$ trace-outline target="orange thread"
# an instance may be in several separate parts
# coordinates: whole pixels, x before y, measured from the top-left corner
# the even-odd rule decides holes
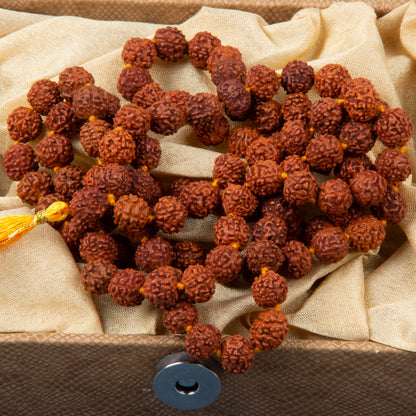
[[[262,267],[261,269],[261,273],[262,275],[266,273],[270,270],[268,267]]]
[[[282,305],[279,304],[275,305],[273,309],[276,311],[280,311],[281,307],[281,306]]]
[[[239,246],[239,243],[235,242],[230,244],[232,245],[231,246],[236,249],[238,250]]]
[[[116,204],[115,197],[114,195],[110,193],[110,194],[107,195],[107,200],[110,205],[113,206]]]
[[[400,147],[399,151],[400,153],[404,153],[407,149],[408,148],[404,145],[405,146]]]
[[[345,149],[343,150],[347,149],[348,145],[346,143],[342,143],[341,145],[342,149]]]
[[[211,184],[211,186],[216,187],[218,187],[218,181],[216,178]]]
[[[93,115],[91,115],[88,120],[91,122],[95,120],[97,118]]]
[[[308,250],[311,255],[315,254],[315,251],[313,247],[309,247]]]
[[[385,220],[381,220],[381,224],[385,227],[387,226],[387,221]]]
[[[281,178],[284,179],[285,179],[289,176],[288,175],[286,172],[282,172],[281,174]]]
[[[55,134],[56,133],[52,130],[48,132],[48,136],[51,136]]]
[[[142,287],[139,289],[139,293],[143,295],[144,295],[145,292],[144,287]]]
[[[178,282],[176,286],[177,289],[180,290],[184,290],[185,286],[183,283],[179,282]]]
[[[144,165],[139,168],[143,171],[148,171],[149,170],[147,166],[145,165]]]

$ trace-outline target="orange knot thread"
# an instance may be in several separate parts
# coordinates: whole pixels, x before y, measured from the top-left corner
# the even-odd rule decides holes
[[[188,325],[185,329],[186,333],[190,332],[192,330],[193,326],[192,325]]]
[[[259,347],[256,347],[253,349],[254,353],[258,353],[262,351]]]
[[[280,311],[281,307],[281,306],[282,305],[278,304],[274,306],[273,309],[273,310],[278,311]]]
[[[184,291],[185,286],[182,282],[178,282],[176,286],[177,289],[182,291],[183,289]]]
[[[144,295],[145,289],[144,291],[144,287],[142,287],[139,289],[139,293],[142,295]]]
[[[286,172],[282,172],[281,174],[281,178],[284,179],[285,179],[289,176],[288,175]]]
[[[97,118],[93,115],[91,115],[88,119],[91,123],[93,121]]]
[[[336,101],[338,104],[342,104],[346,101],[343,99],[336,99]]]
[[[238,250],[239,248],[239,243],[235,242],[230,244],[232,245],[231,246],[236,249]]]
[[[385,110],[385,106],[382,105],[381,104],[378,108],[380,112],[384,112]]]
[[[140,240],[140,243],[143,244],[147,242],[149,240],[147,236],[143,236]]]
[[[306,161],[307,160],[306,155],[302,155],[304,156],[301,156],[301,160],[304,161]]]
[[[387,225],[387,221],[385,220],[381,220],[381,225],[382,223],[383,227],[386,227]]]
[[[115,206],[116,202],[115,197],[113,194],[109,194],[107,195],[107,199],[108,203],[112,206]]]
[[[391,189],[396,192],[400,192],[399,191],[398,187],[394,186],[391,186]]]
[[[266,273],[270,270],[268,267],[262,267],[261,269],[261,273],[262,275]]]
[[[346,143],[342,143],[341,146],[343,150],[347,149],[348,145]]]
[[[148,222],[152,222],[155,218],[155,216],[151,215],[149,215],[148,218]]]
[[[221,349],[218,348],[215,352],[215,355],[219,357],[221,357],[222,353],[221,355]]]
[[[128,63],[124,65],[124,68],[128,68],[132,67],[132,64]]]
[[[148,167],[145,165],[144,165],[139,168],[143,171],[149,171]]]
[[[404,145],[405,146],[400,147],[399,151],[400,153],[404,153],[407,149],[408,148]]]
[[[215,188],[216,187],[218,187],[218,181],[216,178],[211,184],[211,186]]]
[[[48,132],[48,136],[51,136],[55,134],[56,133],[52,130]]]
[[[315,251],[313,247],[309,247],[308,250],[311,255],[315,254]]]

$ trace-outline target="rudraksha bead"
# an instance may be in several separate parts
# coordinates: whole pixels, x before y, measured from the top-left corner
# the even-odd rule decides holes
[[[282,312],[271,309],[270,310],[262,311],[253,322],[250,328],[250,334],[249,338],[253,347],[263,351],[267,351],[272,350],[280,346],[284,340],[289,330],[289,324],[286,317]]]
[[[144,199],[152,207],[163,194],[163,190],[159,186],[159,182],[147,171],[139,169],[129,171],[132,179],[131,193],[139,197]]]
[[[129,231],[138,231],[143,229],[149,220],[149,216],[151,211],[149,206],[144,199],[138,197],[138,196],[130,194],[121,196],[117,201],[114,207],[114,222],[120,229],[126,232]],[[90,190],[95,188],[86,188]]]
[[[271,270],[270,270],[255,277],[254,281],[251,287],[252,296],[257,305],[263,308],[271,308],[282,303],[286,300],[288,289],[287,283],[285,278],[279,274]]]
[[[214,162],[213,174],[213,178],[218,181],[218,185],[221,187],[225,187],[230,184],[242,184],[246,173],[246,169],[245,164],[238,156],[232,153],[223,153],[216,158]]]
[[[221,364],[223,369],[228,372],[242,374],[247,372],[254,360],[254,351],[252,346],[249,341],[240,334],[236,334],[225,338],[221,346]]]
[[[58,88],[60,92],[62,98],[67,100],[72,101],[74,95],[77,90],[84,86],[88,84],[93,85],[95,81],[93,75],[83,68],[78,66],[74,66],[64,69],[59,75],[58,84]]]
[[[284,172],[288,174],[300,171],[310,171],[310,169],[309,164],[298,155],[295,154],[287,156],[281,163],[281,166]]]
[[[163,60],[173,62],[179,61],[187,52],[188,48],[188,43],[183,33],[178,28],[174,27],[167,26],[167,27],[157,29],[154,36],[153,40],[156,47],[158,57]]]
[[[159,84],[155,83],[147,83],[135,93],[132,99],[132,103],[144,108],[149,108],[153,104],[161,100],[165,96],[165,91],[161,88]]]
[[[184,177],[180,177],[175,179],[169,184],[166,194],[169,195],[179,197],[185,187],[191,183],[192,183],[192,180],[188,178]]]
[[[86,153],[91,157],[97,157],[99,153],[99,145],[104,135],[112,129],[111,124],[104,120],[98,119],[93,119],[85,123],[81,127],[79,135],[81,144]]]
[[[162,266],[149,273],[143,285],[145,298],[155,307],[161,309],[165,309],[173,307],[177,303],[179,296],[177,286],[181,277],[182,273],[181,271],[171,266]]]
[[[240,157],[244,158],[249,145],[260,137],[259,134],[255,128],[250,126],[237,126],[232,129],[227,140],[227,145],[231,153],[233,153]]]
[[[87,263],[82,270],[81,275],[81,281],[84,287],[88,292],[93,294],[100,295],[108,293],[108,286],[110,281],[117,272],[117,267],[113,264],[107,261],[101,260],[98,260]]]
[[[334,134],[338,132],[341,126],[343,119],[343,113],[341,105],[334,99],[329,97],[325,97],[319,99],[314,102],[311,108],[310,117],[310,125],[314,128],[316,132],[323,134]]]
[[[182,230],[185,224],[185,220],[187,216],[187,211],[185,207],[179,198],[172,196],[164,196],[154,205],[153,210],[153,214],[155,217],[155,223],[158,228],[163,232],[169,234],[176,233]]]
[[[86,120],[93,116],[99,119],[106,119],[109,111],[109,94],[102,88],[92,85],[86,85],[77,90],[74,95],[73,98],[72,106],[75,116],[81,120]]]
[[[157,55],[155,44],[149,39],[133,37],[127,41],[124,45],[121,53],[121,57],[124,63],[133,65],[148,69],[152,67],[154,60]]]
[[[227,215],[222,217],[214,224],[214,229],[215,245],[236,245],[240,250],[244,249],[247,244],[249,237],[249,228],[244,218],[234,215]]]
[[[61,102],[52,106],[46,117],[45,122],[45,126],[50,132],[52,131],[56,133],[65,135],[71,138],[77,133],[79,120],[76,118],[72,108],[67,102]]]
[[[188,353],[193,357],[199,359],[206,360],[213,355],[221,344],[221,333],[214,325],[210,324],[197,324],[185,335],[185,346]]]
[[[188,103],[191,96],[191,94],[185,91],[181,90],[175,90],[166,92],[162,99],[165,102],[175,104],[186,116],[186,108]]]
[[[379,204],[384,198],[387,192],[387,182],[378,172],[370,170],[365,170],[354,175],[354,176],[350,182],[350,188],[354,199],[360,206],[367,207]]]
[[[254,98],[258,100],[263,101],[271,100],[273,96],[277,93],[280,85],[280,82],[276,72],[267,66],[265,65],[259,64],[250,68],[248,72],[246,81],[246,85],[250,90],[250,92]]]
[[[65,242],[70,250],[74,255],[78,255],[78,249],[81,238],[89,231],[91,231],[91,223],[87,222],[82,219],[77,217],[72,217],[69,221],[65,221],[61,231],[62,236]]]
[[[379,115],[374,125],[374,129],[375,133],[385,146],[392,148],[403,146],[413,135],[413,127],[412,122],[408,114],[398,107],[393,109],[387,109]]]
[[[308,92],[314,84],[314,72],[313,68],[306,63],[298,60],[293,60],[288,62],[282,70],[281,79],[281,84],[285,91],[289,94],[298,93],[300,92],[304,93]]]
[[[222,117],[215,125],[206,129],[202,129],[192,128],[196,138],[203,144],[207,146],[212,146],[217,145],[221,143],[227,139],[229,134],[230,126],[226,118]]]
[[[346,227],[349,223],[357,218],[362,216],[364,211],[364,208],[355,203],[353,203],[349,209],[345,212],[341,214],[328,214],[328,218],[331,223],[336,226],[342,227]]]
[[[17,194],[20,199],[25,203],[31,205],[36,205],[40,198],[52,192],[52,188],[53,190],[51,175],[45,172],[41,171],[32,171],[24,174],[17,186]]]
[[[37,81],[33,83],[27,94],[27,99],[29,103],[38,114],[43,115],[47,115],[51,107],[56,104],[62,100],[58,87],[57,83],[51,80],[47,79],[43,79]]]
[[[342,260],[348,254],[348,240],[341,228],[333,226],[335,227],[326,227],[316,233],[312,239],[312,246],[315,256],[323,263],[336,263]]]
[[[365,215],[354,220],[346,227],[345,232],[348,236],[350,247],[359,252],[367,252],[370,250],[378,248],[384,240],[386,234],[385,229],[381,221],[372,215]]]
[[[222,205],[226,214],[233,214],[238,215],[242,217],[246,217],[252,215],[255,211],[258,204],[258,200],[253,194],[246,186],[242,185],[234,184],[229,184],[221,193],[221,197]]]
[[[356,156],[369,152],[372,148],[375,142],[376,138],[369,123],[362,123],[354,121],[350,121],[342,126],[339,138],[345,147],[346,145],[345,152],[351,155]]]
[[[188,53],[190,60],[191,64],[196,68],[201,69],[207,69],[207,60],[209,56],[213,49],[221,45],[221,41],[217,37],[206,31],[202,31],[195,34],[195,36],[189,41],[188,46]]]
[[[60,134],[52,134],[42,139],[37,145],[35,149],[36,158],[40,165],[46,168],[62,167],[71,163],[74,157],[72,146],[72,144],[69,138]]]
[[[349,156],[345,157],[341,164],[335,167],[334,172],[335,176],[343,180],[344,182],[349,183],[355,174],[365,170],[369,170],[372,165],[370,160],[367,156],[362,154],[358,156]]]
[[[347,79],[346,79],[344,83],[341,86],[341,96],[343,97],[348,90],[352,88],[364,86],[365,87],[373,89],[375,91],[374,87],[372,83],[369,79],[361,77],[357,77],[359,78]]]
[[[245,84],[247,73],[247,69],[245,65],[241,60],[237,59],[230,58],[226,58],[217,62],[214,66],[211,72],[211,78],[213,83],[217,86],[221,83],[225,81],[230,79],[234,79],[238,81],[243,84]]]
[[[316,216],[311,219],[305,227],[302,241],[303,240],[307,245],[311,245],[311,244],[313,237],[316,233],[324,228],[331,227],[335,226],[334,225],[333,223],[329,221],[329,219],[324,216]]]
[[[258,131],[262,134],[270,134],[279,129],[281,122],[282,118],[281,111],[281,106],[277,101],[270,99],[271,100],[257,102],[254,106],[253,111],[253,122]]]
[[[133,103],[129,103],[120,108],[117,112],[114,117],[113,122],[114,127],[120,126],[123,130],[127,131],[137,142],[140,138],[146,134],[150,128],[151,117],[147,110]]]
[[[343,66],[339,64],[327,64],[317,71],[315,75],[315,86],[318,93],[321,97],[329,97],[333,98],[338,97],[341,93],[341,87],[346,81],[352,79],[347,69]]]
[[[110,281],[108,287],[108,291],[112,301],[122,306],[129,307],[137,306],[141,304],[144,298],[140,291],[145,282],[146,278],[144,273],[128,268],[117,272]]]
[[[273,271],[277,272],[284,260],[284,256],[279,246],[270,240],[266,240],[257,240],[251,243],[246,249],[246,259],[247,265],[249,269],[253,274],[257,275],[261,273],[264,267]]]
[[[224,284],[230,283],[238,278],[243,266],[243,256],[238,250],[230,245],[221,245],[212,249],[207,255],[205,262],[205,266],[211,270],[215,278],[219,283]]]
[[[158,140],[149,136],[145,135],[138,142],[136,148],[136,157],[131,164],[136,167],[145,167],[150,170],[155,169],[159,164],[162,152],[160,144]]]
[[[96,260],[102,260],[107,261],[114,264],[116,262],[118,255],[118,250],[117,245],[115,241],[112,236],[106,233],[100,232],[88,232],[80,241],[80,245],[79,247],[80,255],[85,261],[90,262]]]
[[[284,183],[283,188],[283,195],[286,201],[290,204],[295,206],[299,206],[310,202],[314,202],[314,196],[318,189],[318,184],[312,173],[305,171],[299,171],[288,175]]]
[[[39,114],[35,111],[31,109],[26,107],[20,106],[15,109],[8,115],[7,120],[7,127],[10,137],[13,141],[17,141],[23,143],[34,140],[38,137],[41,131],[42,127],[42,119]]]
[[[135,255],[135,261],[138,268],[148,273],[158,268],[158,267],[171,265],[174,257],[174,252],[170,243],[166,240],[157,236],[144,242],[138,246]]]
[[[318,194],[317,202],[319,207],[324,213],[328,214],[341,215],[347,211],[353,202],[353,198],[348,184],[340,179],[330,179],[320,185],[319,189]]]
[[[283,246],[286,241],[288,230],[286,223],[279,215],[275,215],[268,218],[261,218],[254,226],[252,230],[252,236],[254,241],[263,240],[269,240],[278,245],[279,246]]]
[[[241,60],[242,58],[241,52],[236,48],[232,46],[224,45],[220,45],[212,49],[207,60],[207,68],[210,73],[216,64],[221,60],[230,58],[234,59]]]
[[[308,249],[305,244],[299,241],[295,240],[291,240],[286,243],[282,250],[285,260],[282,267],[280,272],[285,276],[289,278],[302,278],[308,274],[312,267],[312,258],[310,253]]]
[[[392,187],[389,187],[387,193],[385,197],[381,203],[371,208],[372,212],[374,216],[381,220],[385,220],[388,224],[396,224],[406,217],[407,209],[407,205],[405,197]]]
[[[70,200],[75,192],[79,190],[83,187],[83,178],[86,173],[84,169],[79,166],[73,165],[68,165],[58,169],[53,179],[53,184],[56,192],[62,195],[65,199]]]
[[[285,122],[299,119],[307,123],[309,122],[309,117],[312,103],[306,94],[300,92],[296,93],[287,95],[283,101],[281,109],[283,118]]]
[[[223,109],[216,95],[206,93],[198,93],[190,97],[186,109],[187,122],[194,128],[201,130],[212,128],[223,116]]]
[[[293,154],[302,155],[304,151],[312,136],[306,124],[302,120],[299,119],[291,121],[287,121],[283,126],[280,133],[281,137],[279,142],[281,150],[289,155]]]
[[[121,107],[120,102],[120,98],[114,94],[112,94],[106,91],[104,91],[107,97],[107,99],[108,107],[106,120],[112,123],[112,119],[115,115],[120,109]]]
[[[153,132],[167,136],[176,133],[183,125],[185,121],[185,116],[183,112],[176,104],[162,100],[155,103],[148,109],[151,120],[151,129]]]
[[[199,265],[191,265],[183,271],[181,282],[184,286],[184,295],[186,300],[192,303],[203,303],[209,301],[215,293],[215,279],[212,270],[202,265],[198,264]]]
[[[166,329],[171,333],[176,334],[185,334],[187,329],[197,324],[199,320],[199,315],[198,311],[191,303],[184,301],[178,301],[175,305],[170,308],[166,309],[163,314],[163,324]]]
[[[395,149],[387,149],[378,154],[375,163],[375,167],[378,173],[386,179],[390,183],[394,185],[399,185],[403,181],[411,174],[412,170],[411,161],[406,155]]]
[[[110,207],[107,197],[107,195],[97,188],[93,187],[83,188],[75,192],[70,203],[71,214],[75,217],[79,218],[87,223],[91,224],[104,217],[104,216]]]
[[[333,135],[325,134],[312,138],[306,147],[306,151],[305,153],[307,162],[310,164],[311,168],[320,171],[327,172],[342,162],[344,156],[341,142]]]
[[[252,165],[260,161],[268,160],[272,160],[278,163],[282,161],[283,156],[275,140],[271,138],[261,137],[248,146],[245,158],[246,158],[248,164]]]
[[[370,120],[378,115],[380,111],[379,97],[373,87],[364,84],[360,84],[353,87],[347,87],[344,96],[344,102],[343,104],[345,109],[352,120],[360,122],[365,122]]]
[[[129,101],[132,101],[134,94],[146,85],[154,82],[148,70],[137,66],[126,66],[121,72],[118,79],[117,86],[117,90],[122,96],[124,98]]]
[[[3,166],[6,173],[8,177],[14,181],[19,181],[27,172],[37,171],[39,167],[35,157],[35,153],[32,147],[27,144],[17,143],[6,150],[3,156]]]
[[[208,181],[195,181],[186,186],[181,192],[180,197],[188,211],[188,214],[193,217],[199,218],[203,218],[214,212],[218,205],[219,201],[219,188],[212,186]]]
[[[238,121],[243,121],[247,119],[251,109],[252,102],[250,93],[246,89],[244,85],[239,80],[233,79],[229,79],[220,83],[217,87],[217,92],[219,100],[224,104],[224,109],[226,114],[231,120]]]
[[[135,159],[136,153],[136,145],[134,140],[130,133],[118,127],[106,133],[100,142],[99,147],[99,156],[102,162],[107,163],[116,163],[122,165],[128,165]]]
[[[283,181],[282,175],[283,171],[281,167],[275,162],[271,160],[264,160],[266,161],[261,161],[249,167],[248,171],[246,175],[246,180],[249,188],[255,195],[263,197],[273,195],[282,187]]]
[[[35,209],[35,213],[46,210],[52,203],[59,201],[65,201],[65,198],[61,195],[57,193],[52,193],[54,194],[49,194],[41,198],[36,205]],[[65,221],[54,221],[49,223],[52,227],[58,230],[63,226],[64,222]]]
[[[177,268],[184,270],[191,265],[203,264],[205,259],[205,252],[203,248],[199,243],[189,240],[183,240],[179,241],[173,245],[174,257],[172,265]]]

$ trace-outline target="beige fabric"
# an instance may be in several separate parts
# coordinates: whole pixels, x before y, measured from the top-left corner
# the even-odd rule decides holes
[[[373,81],[381,96],[393,107],[403,105],[416,122],[414,103],[415,87],[413,66],[416,6],[412,1],[377,21],[374,10],[364,3],[341,3],[324,10],[308,9],[299,11],[291,21],[269,25],[259,16],[244,12],[204,8],[190,19],[179,26],[189,40],[199,30],[207,30],[218,36],[222,42],[239,48],[248,67],[260,62],[279,70],[291,59],[307,59],[316,70],[328,63],[335,62],[346,66],[353,77],[364,76]],[[410,179],[401,188],[407,198],[410,213],[400,226],[389,227],[387,240],[376,255],[351,253],[340,264],[325,266],[316,262],[307,278],[289,281],[289,296],[283,307],[292,325],[291,337],[329,337],[350,340],[375,340],[392,346],[416,351],[416,289],[413,275],[416,244],[416,195]],[[5,126],[6,116],[16,105],[26,105],[25,95],[31,83],[40,78],[55,78],[66,66],[82,65],[94,75],[97,84],[115,93],[116,79],[122,67],[120,56],[121,46],[131,36],[151,37],[158,26],[153,24],[124,22],[101,22],[72,17],[45,17],[0,10],[0,20],[7,22],[4,31],[7,35],[0,39],[0,81],[0,153],[11,145]],[[180,175],[210,179],[214,159],[224,147],[206,149],[192,135],[190,129],[186,127],[173,136],[160,139],[163,151],[161,163],[154,173],[164,178]],[[227,288],[218,285],[214,299],[199,307],[202,321],[215,323],[225,333],[241,332],[246,335],[250,323],[259,308],[255,306],[248,289],[243,282]],[[108,297],[94,298],[105,333],[161,333],[160,314],[148,306],[124,309],[110,303]],[[157,61],[151,69],[152,76],[165,90],[184,89],[192,93],[199,91],[215,91],[208,74],[195,70],[186,59],[174,65]],[[212,226],[216,217],[211,216],[203,221],[189,221],[181,238],[194,238],[203,241],[212,241]],[[1,190],[0,207],[4,210],[19,206],[14,187],[1,171]],[[48,234],[45,227],[26,236],[20,243],[22,248],[45,240],[51,245],[59,244],[60,238],[56,233]],[[43,258],[50,266],[66,270],[73,259],[52,257],[45,249]],[[5,257],[4,252],[0,252],[0,266],[11,271],[20,264],[19,257]],[[48,277],[32,263],[27,278],[37,281]],[[76,162],[86,166],[92,164],[75,141],[77,153]],[[72,324],[71,332],[99,331],[94,324],[88,328]],[[46,322],[44,327],[27,325],[26,331],[59,329]],[[57,284],[63,293],[73,282],[62,278]],[[408,152],[415,166],[414,148],[411,140]],[[21,287],[20,298],[31,296],[25,287]],[[285,95],[281,91],[276,98],[280,103]],[[312,100],[318,97],[313,89],[309,94]],[[375,153],[379,152],[383,146],[376,144]],[[44,303],[46,310],[56,305]],[[30,314],[29,306],[23,312]],[[23,302],[13,307],[19,309]],[[16,327],[3,330],[14,331]]]

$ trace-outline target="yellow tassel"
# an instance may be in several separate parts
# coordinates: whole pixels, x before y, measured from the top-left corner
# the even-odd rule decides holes
[[[6,247],[18,240],[31,230],[38,224],[41,224],[46,222],[61,221],[65,219],[69,213],[69,208],[67,204],[61,201],[57,201],[52,204],[44,211],[40,211],[33,216],[31,215],[18,215],[6,217],[0,219],[0,248]]]

